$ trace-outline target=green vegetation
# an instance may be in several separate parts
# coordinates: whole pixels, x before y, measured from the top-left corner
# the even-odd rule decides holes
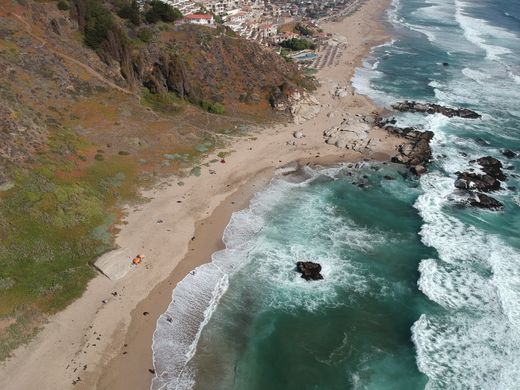
[[[91,157],[83,163],[79,157],[80,150],[88,151],[89,146],[67,129],[53,129],[51,133],[47,150],[36,156],[34,164],[30,169],[16,168],[11,174],[14,187],[1,193],[0,210],[0,308],[0,318],[11,324],[0,336],[0,360],[5,359],[13,348],[27,340],[41,323],[37,319],[47,313],[52,313],[62,309],[82,294],[88,282],[95,274],[89,263],[113,246],[109,229],[116,220],[116,205],[133,197],[136,174],[134,163],[130,157],[118,156],[107,157],[102,162]]]
[[[290,50],[297,51],[309,49],[313,50],[316,49],[316,44],[306,39],[292,38],[281,42],[280,45],[281,47],[286,48]]]
[[[150,28],[146,27],[142,27],[137,33],[137,37],[143,42],[147,43],[152,41],[154,36],[153,32]]]
[[[136,0],[132,0],[131,2],[127,2],[122,4],[117,12],[118,16],[124,19],[128,19],[131,23],[137,26],[141,24],[141,16],[139,6]]]
[[[169,22],[173,22],[177,20],[182,19],[183,15],[179,10],[159,0],[152,0],[149,4],[149,9],[145,13],[145,18],[148,23],[157,23],[158,21]]]
[[[147,89],[145,89],[142,95],[143,99],[142,104],[149,107],[157,111],[171,114],[180,112],[182,109],[182,105],[183,101],[179,97],[173,93],[160,94],[158,93],[154,94]]]
[[[84,30],[85,42],[90,48],[97,49],[107,37],[108,31],[117,31],[122,34],[115,23],[111,12],[100,3],[99,0],[84,0],[85,8],[85,20],[86,24]]]
[[[225,106],[217,102],[214,102],[206,100],[202,100],[199,105],[206,111],[216,114],[220,114],[220,115],[225,113]]]
[[[59,0],[57,4],[57,7],[59,10],[66,11],[70,9],[70,6],[68,2],[64,0]]]

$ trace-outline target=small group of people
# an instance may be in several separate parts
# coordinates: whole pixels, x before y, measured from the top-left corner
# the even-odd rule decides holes
[[[144,260],[145,256],[141,254],[138,254],[132,261],[132,265],[137,265],[142,264],[140,263]]]

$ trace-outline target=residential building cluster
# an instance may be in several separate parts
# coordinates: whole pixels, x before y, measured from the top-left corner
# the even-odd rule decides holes
[[[184,22],[202,25],[214,26],[217,19],[243,37],[268,45],[298,36],[298,34],[280,31],[280,27],[292,21],[304,19],[316,19],[334,15],[354,0],[161,0],[179,9],[185,15]]]

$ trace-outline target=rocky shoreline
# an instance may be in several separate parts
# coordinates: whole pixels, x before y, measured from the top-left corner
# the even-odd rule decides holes
[[[468,109],[460,108],[451,108],[436,104],[430,103],[421,103],[413,101],[404,101],[392,105],[393,109],[400,112],[414,112],[430,114],[434,114],[438,113],[451,118],[454,117],[459,117],[465,119],[480,119],[482,116],[476,112]]]

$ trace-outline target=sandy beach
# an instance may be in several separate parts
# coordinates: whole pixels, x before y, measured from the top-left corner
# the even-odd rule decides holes
[[[340,97],[335,93],[339,86],[349,91],[350,80],[356,68],[372,48],[390,39],[380,18],[390,1],[368,0],[357,11],[340,22],[327,22],[322,25],[323,30],[347,41],[330,65],[322,67],[317,75],[321,85],[314,94],[320,105],[320,112],[314,117],[296,124],[283,124],[267,129],[258,130],[246,137],[238,137],[225,149],[234,151],[221,162],[202,167],[201,175],[182,178],[173,177],[143,194],[150,201],[126,209],[128,214],[115,242],[128,257],[142,252],[146,257],[144,263],[119,280],[111,280],[101,274],[91,281],[84,295],[63,311],[52,317],[44,328],[30,344],[17,350],[14,357],[0,368],[0,388],[7,390],[44,389],[148,389],[153,375],[149,370],[153,368],[151,346],[156,320],[170,302],[172,289],[192,269],[209,260],[212,253],[222,247],[221,236],[232,212],[245,208],[252,195],[266,185],[277,168],[293,162],[320,164],[367,159],[388,160],[402,140],[379,129],[372,129],[368,135],[370,147],[357,151],[325,144],[323,130],[339,125],[347,114],[351,117],[367,115],[380,110],[367,98],[350,93]],[[292,136],[296,130],[306,137],[297,139]],[[208,156],[207,162],[216,158],[216,153]]]

